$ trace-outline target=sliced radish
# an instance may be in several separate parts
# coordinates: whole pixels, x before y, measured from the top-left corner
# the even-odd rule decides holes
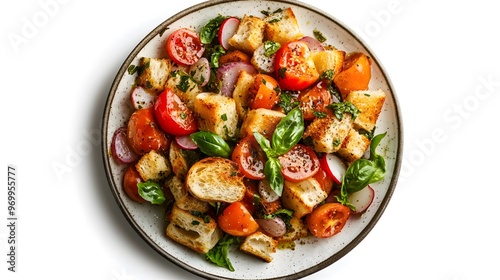
[[[222,65],[220,67],[217,71],[216,76],[219,81],[221,81],[221,94],[229,97],[233,97],[232,96],[236,82],[241,71],[245,71],[251,74],[257,74],[256,68],[251,64],[244,62],[230,62]]]
[[[139,86],[134,88],[131,94],[131,100],[133,105],[136,110],[141,109],[148,108],[152,107],[156,98],[157,97],[148,92],[143,88]]]
[[[308,36],[305,36],[298,40],[307,44],[311,52],[312,51],[321,51],[325,50],[323,44],[316,39],[312,37]]]
[[[209,82],[210,78],[210,67],[208,59],[204,57],[201,57],[195,64],[191,65],[188,72],[195,81],[202,86],[204,86]]]
[[[280,197],[271,187],[269,182],[266,180],[261,180],[259,183],[259,188],[258,186],[260,196],[263,201],[267,203],[270,203],[275,201],[279,199]]]
[[[191,150],[197,149],[198,147],[194,141],[193,142],[189,135],[185,135],[183,136],[176,136],[175,139],[176,142],[182,149]]]
[[[127,141],[127,131],[126,127],[121,127],[116,130],[112,138],[111,149],[112,156],[119,162],[123,164],[126,164],[134,162],[138,160],[140,156],[133,152],[130,148]]]
[[[219,42],[224,49],[227,50],[231,48],[230,44],[228,42],[229,38],[231,38],[236,32],[240,23],[239,19],[235,17],[229,17],[222,22],[219,30],[218,35]]]
[[[369,207],[373,201],[374,200],[375,192],[373,188],[369,186],[366,186],[366,187],[357,192],[348,195],[348,200],[355,208],[355,212],[354,210],[353,214],[357,214],[365,212]]]
[[[346,165],[344,163],[339,157],[334,154],[330,153],[329,153],[327,154],[326,154],[320,159],[320,163],[325,172],[334,180],[336,184],[341,184],[343,178],[347,169]]]

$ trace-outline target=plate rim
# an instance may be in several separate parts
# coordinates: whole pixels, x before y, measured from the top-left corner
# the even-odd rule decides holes
[[[155,37],[167,29],[170,24],[181,18],[199,10],[229,2],[247,2],[253,0],[208,0],[189,7],[169,17],[158,25],[143,38],[139,42],[127,56],[114,78],[106,99],[101,126],[101,153],[107,181],[114,198],[125,218],[140,237],[153,249],[164,258],[188,272],[207,279],[234,279],[202,271],[179,260],[164,250],[147,235],[135,220],[120,197],[113,179],[110,161],[112,160],[109,154],[109,143],[107,139],[108,125],[111,108],[119,84],[128,67],[143,48]],[[392,82],[383,65],[367,43],[361,38],[348,26],[336,17],[309,4],[300,1],[286,0],[265,0],[271,2],[288,4],[300,7],[325,17],[335,23],[356,40],[377,63],[390,91],[393,102],[398,142],[396,147],[393,173],[386,192],[376,212],[367,224],[355,238],[335,254],[316,265],[293,274],[272,278],[266,278],[270,280],[288,280],[299,279],[313,274],[331,265],[343,257],[353,249],[365,238],[378,222],[388,205],[395,190],[399,176],[402,163],[404,139],[402,114],[401,114],[399,101]]]

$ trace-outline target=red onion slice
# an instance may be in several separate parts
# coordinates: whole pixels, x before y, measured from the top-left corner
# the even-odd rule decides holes
[[[121,127],[116,130],[113,136],[111,146],[111,152],[113,157],[119,162],[123,164],[126,164],[134,162],[138,160],[140,156],[133,152],[130,148],[127,141],[127,131],[126,127]]]
[[[259,225],[259,227],[269,235],[273,237],[278,237],[283,236],[286,232],[287,231],[285,222],[280,218],[279,217],[275,217],[271,219],[264,219],[260,218],[256,219],[256,221]]]
[[[307,44],[311,52],[312,51],[321,51],[325,50],[323,44],[316,39],[312,37],[308,36],[305,36],[298,40]]]
[[[253,65],[245,62],[230,62],[222,65],[220,67],[217,71],[216,76],[219,81],[221,81],[221,94],[230,97],[232,97],[236,82],[241,71],[245,71],[251,74],[257,74],[257,71]]]

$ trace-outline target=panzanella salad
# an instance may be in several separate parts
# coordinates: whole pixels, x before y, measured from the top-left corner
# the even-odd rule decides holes
[[[385,101],[385,94],[382,90],[368,88],[371,77],[371,59],[363,52],[348,52],[328,44],[328,39],[317,29],[311,34],[303,34],[292,9],[286,8],[255,15],[216,15],[200,29],[182,28],[163,33],[167,56],[162,58],[141,57],[138,63],[129,67],[129,74],[136,76],[130,103],[135,108],[126,125],[114,133],[110,149],[114,158],[127,167],[123,180],[123,188],[130,199],[138,203],[149,203],[164,206],[167,221],[165,231],[167,237],[202,254],[214,264],[234,270],[228,255],[229,247],[234,248],[271,263],[279,244],[292,244],[302,238],[329,238],[340,233],[350,217],[364,213],[369,207],[375,195],[376,187],[370,186],[383,179],[385,174],[385,160],[376,150],[386,133],[376,133],[376,123]]]

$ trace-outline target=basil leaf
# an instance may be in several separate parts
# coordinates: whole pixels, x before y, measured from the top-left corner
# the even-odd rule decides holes
[[[256,140],[259,144],[262,149],[265,153],[268,158],[274,158],[279,156],[271,147],[271,145],[268,139],[258,132],[254,132],[253,134]]]
[[[208,21],[202,28],[200,34],[200,39],[201,43],[206,44],[210,44],[217,34],[221,24],[221,23],[227,18],[221,15],[218,15],[218,16]]]
[[[217,244],[210,250],[205,254],[206,259],[210,261],[218,266],[226,268],[231,271],[235,271],[228,256],[229,246],[235,244],[233,245],[237,245],[241,242],[239,238],[228,234],[226,234],[223,238],[219,240]]]
[[[358,191],[362,189],[367,186],[370,182],[376,171],[376,169],[372,161],[365,159],[358,159],[349,166],[344,176],[342,183],[342,187],[345,187],[346,193],[353,193]]]
[[[207,155],[227,158],[229,156],[231,149],[225,140],[220,136],[216,134],[210,132],[204,131],[200,131],[190,135],[190,138],[194,141],[201,151]]]
[[[276,158],[268,158],[268,159],[265,164],[264,168],[264,172],[265,176],[269,182],[270,183],[270,187],[280,196],[282,195],[284,183],[284,179],[282,174],[281,173],[281,169],[282,167],[280,161]]]
[[[302,137],[304,130],[304,121],[303,117],[302,112],[299,107],[294,107],[285,117],[281,119],[276,128],[272,136],[272,148],[277,154],[281,155],[287,152],[294,146],[299,142]]]
[[[376,169],[374,174],[371,180],[370,179],[370,183],[373,183],[382,180],[385,176],[385,159],[381,156],[376,153],[376,149],[379,144],[384,137],[385,137],[386,133],[382,133],[384,134],[375,135],[377,136],[373,137],[370,145],[370,160],[372,160],[373,164]]]
[[[349,113],[352,115],[352,119],[354,120],[360,112],[352,103],[348,101],[343,101],[345,102],[333,103],[331,104],[326,107],[332,109],[337,119],[342,120],[344,112],[345,113]]]
[[[166,200],[161,187],[158,183],[150,181],[146,181],[148,182],[142,182],[137,184],[138,190],[139,195],[144,199],[149,202],[153,204],[161,204]]]
[[[264,47],[265,53],[263,54],[267,57],[271,57],[274,54],[281,48],[281,44],[277,42],[270,41],[266,41],[265,43],[264,41]]]

